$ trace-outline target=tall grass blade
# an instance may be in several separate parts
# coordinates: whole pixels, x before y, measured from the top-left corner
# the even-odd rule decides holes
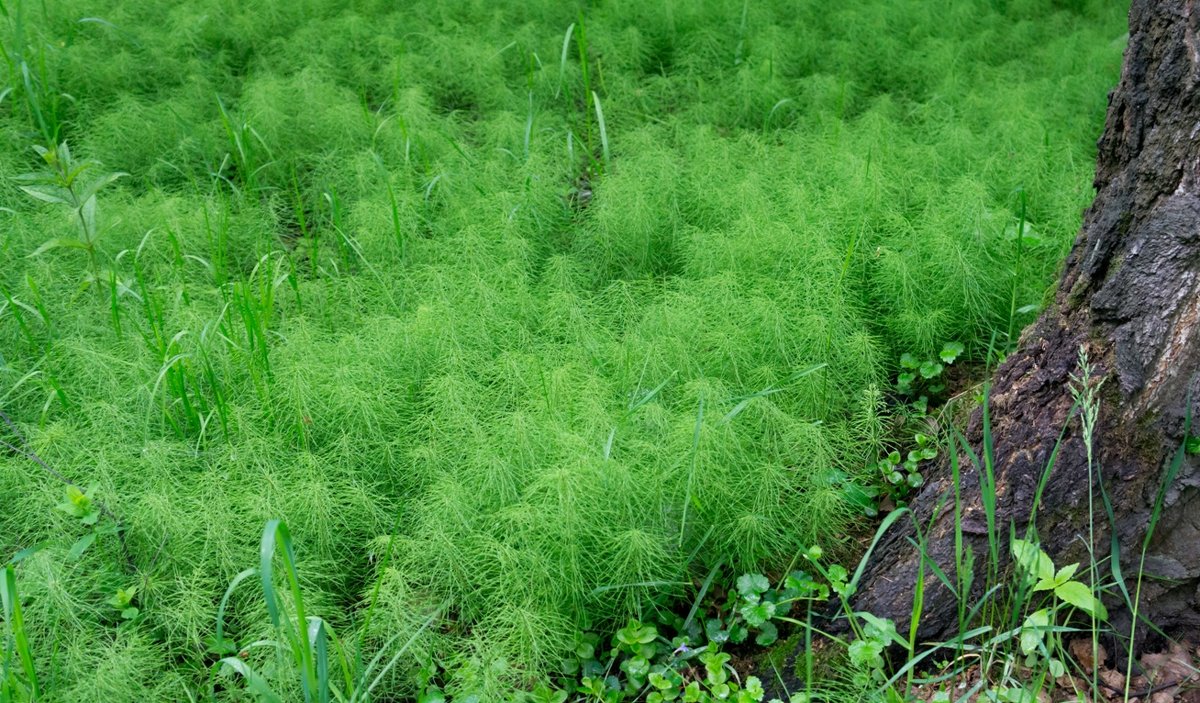
[[[575,23],[571,23],[564,34],[560,60],[560,66],[558,84],[555,94],[556,100],[560,95],[565,79],[566,67],[569,54],[570,43],[576,26]]]
[[[301,676],[302,688],[306,701],[313,701],[318,689],[317,676],[311,642],[307,633],[307,623],[291,535],[285,524],[277,519],[271,519],[267,523],[262,534],[259,571],[269,617],[273,626],[284,631],[292,647],[292,653]],[[293,608],[295,612],[294,622],[286,621],[283,616],[282,601],[275,588],[273,561],[278,551],[282,559]]]
[[[2,599],[3,613],[9,636],[12,641],[25,676],[24,684],[29,688],[29,700],[36,701],[41,698],[41,686],[34,660],[33,653],[25,626],[24,615],[16,580],[14,564],[10,562],[4,566],[3,580],[0,584],[0,595]],[[7,642],[4,653],[8,656]]]
[[[611,160],[609,143],[604,115],[599,98],[594,90],[591,94],[593,101],[597,121],[601,143],[604,169],[606,173],[611,168]]]

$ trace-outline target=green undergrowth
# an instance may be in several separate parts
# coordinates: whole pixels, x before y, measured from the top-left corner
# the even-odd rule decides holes
[[[860,2],[489,2],[417,3],[200,0],[192,3],[0,0],[0,141],[0,355],[0,408],[12,421],[0,434],[0,542],[8,554],[40,544],[14,568],[31,662],[47,701],[181,700],[207,697],[214,617],[231,579],[256,560],[262,524],[280,518],[291,530],[306,608],[367,653],[413,640],[374,695],[396,700],[417,690],[420,661],[455,662],[449,692],[498,701],[557,667],[579,630],[605,630],[694,597],[696,582],[718,562],[737,572],[781,568],[814,542],[836,547],[862,515],[853,484],[875,484],[895,434],[878,409],[902,354],[932,360],[949,340],[980,360],[1032,319],[1090,199],[1095,139],[1123,49],[1124,13],[1112,3],[916,0]],[[272,636],[262,596],[236,591],[222,612],[237,642]],[[81,523],[80,495],[105,507]],[[216,691],[220,701],[247,697],[233,685]],[[64,479],[77,487],[63,510]]]

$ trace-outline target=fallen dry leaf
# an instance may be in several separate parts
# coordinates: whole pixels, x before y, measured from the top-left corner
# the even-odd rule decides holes
[[[1070,642],[1068,646],[1070,652],[1080,664],[1084,671],[1090,674],[1095,668],[1097,661],[1102,665],[1107,658],[1107,653],[1103,645],[1097,644],[1093,651],[1092,640],[1083,638],[1076,638]]]
[[[1120,692],[1124,691],[1126,680],[1125,675],[1120,671],[1112,669],[1102,668],[1099,673],[1099,677],[1102,683],[1112,692]]]

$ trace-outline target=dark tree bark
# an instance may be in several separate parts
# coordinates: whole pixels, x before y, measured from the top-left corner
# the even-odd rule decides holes
[[[1127,575],[1134,572],[1164,471],[1182,443],[1188,398],[1200,398],[1200,81],[1200,8],[1196,0],[1133,0],[1130,16],[1130,36],[1119,85],[1111,94],[1095,178],[1096,196],[1065,265],[1052,303],[994,375],[990,403],[1002,544],[1007,552],[1009,523],[1023,535],[1038,482],[1064,425],[1069,426],[1036,520],[1041,543],[1059,565],[1087,560],[1089,471],[1078,419],[1067,418],[1073,402],[1070,387],[1082,346],[1104,382],[1095,457],[1116,511],[1115,531]],[[1166,496],[1162,518],[1153,536],[1145,571],[1156,576],[1143,590],[1141,612],[1169,632],[1200,633],[1200,462],[1189,456]],[[912,608],[918,554],[907,540],[914,531],[899,522],[879,545],[856,599],[856,608],[895,619],[905,632]],[[955,597],[927,570],[925,609],[919,633],[926,642],[957,634]],[[988,549],[978,474],[963,457],[964,535],[982,566]],[[953,579],[954,521],[948,504],[927,534],[931,554]],[[954,491],[944,466],[938,479],[931,480],[911,504],[918,519],[926,526],[935,506]],[[1097,556],[1108,556],[1111,532],[1097,496]],[[965,436],[979,453],[982,434],[981,409],[975,410]],[[1128,631],[1129,616],[1114,608],[1113,619]]]
[[[1200,397],[1200,114],[1200,11],[1195,0],[1134,0],[1130,15],[1130,37],[1119,85],[1111,95],[1105,128],[1100,140],[1095,186],[1098,193],[1065,265],[1052,306],[1023,334],[1019,348],[994,374],[990,410],[995,449],[999,523],[1006,534],[1010,521],[1023,534],[1038,482],[1065,423],[1069,428],[1042,500],[1038,523],[1042,546],[1060,563],[1087,560],[1089,471],[1079,423],[1067,417],[1072,404],[1071,379],[1082,347],[1105,382],[1095,456],[1117,512],[1115,530],[1129,569],[1137,558],[1164,470],[1182,442],[1188,397]],[[1156,580],[1144,595],[1143,611],[1163,627],[1184,626],[1200,632],[1200,475],[1195,458],[1189,458],[1170,491],[1151,549],[1149,570],[1172,581],[1168,586]],[[905,621],[910,611],[918,557],[899,530],[882,545],[856,604],[861,608]],[[978,475],[963,458],[964,528],[980,563],[988,551]],[[940,636],[957,625],[952,596],[931,577],[922,634]],[[934,556],[945,566],[953,565],[953,521],[946,511],[929,534]],[[915,513],[924,518],[952,488],[945,474],[928,485],[914,501]],[[1097,497],[1098,554],[1107,556],[1110,534]],[[974,412],[967,435],[978,452],[982,441],[981,410]]]

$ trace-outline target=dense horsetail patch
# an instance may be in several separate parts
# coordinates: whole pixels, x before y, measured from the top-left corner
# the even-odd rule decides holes
[[[241,641],[273,632],[262,597],[239,589],[222,605],[230,579],[258,562],[259,536],[268,518],[289,526],[307,611],[373,647],[417,637],[386,683],[390,695],[405,695],[422,656],[459,662],[457,689],[495,700],[555,666],[576,631],[666,607],[717,562],[742,570],[784,565],[810,543],[836,544],[860,516],[846,492],[886,452],[878,406],[903,352],[933,358],[949,340],[977,359],[1032,319],[1090,200],[1094,143],[1123,46],[1123,9],[1103,2],[1032,0],[771,1],[427,2],[1,0],[5,71],[0,76],[0,171],[11,177],[0,180],[0,410],[13,420],[0,447],[0,537],[7,554],[44,542],[13,569],[39,686],[59,701],[182,700],[205,687],[215,612]],[[107,507],[98,524],[121,525],[78,547],[90,527],[61,509],[65,486],[11,446],[33,453]],[[33,148],[68,144],[71,163],[96,162],[73,181]],[[62,188],[58,202],[21,188]]]

